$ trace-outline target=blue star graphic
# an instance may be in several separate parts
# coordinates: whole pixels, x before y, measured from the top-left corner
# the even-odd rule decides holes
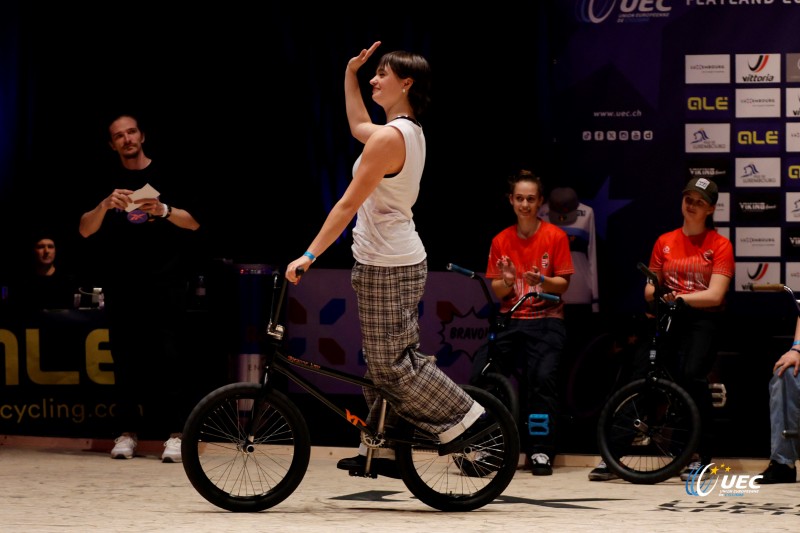
[[[632,199],[617,200],[609,198],[610,179],[609,175],[593,199],[583,201],[593,209],[595,216],[596,233],[601,238],[605,240],[608,223],[608,218],[614,213],[627,205],[633,201]]]

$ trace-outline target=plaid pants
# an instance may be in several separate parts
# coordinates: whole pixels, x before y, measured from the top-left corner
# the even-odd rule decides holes
[[[473,404],[473,399],[435,365],[434,358],[418,353],[419,339],[418,306],[423,294],[427,277],[427,261],[415,265],[399,267],[379,267],[355,263],[351,273],[351,283],[357,295],[363,352],[368,368],[366,377],[372,379],[393,409],[393,414],[402,416],[424,430],[437,434],[444,432],[463,420]],[[363,390],[370,409],[367,423],[376,423],[381,401],[375,390]]]

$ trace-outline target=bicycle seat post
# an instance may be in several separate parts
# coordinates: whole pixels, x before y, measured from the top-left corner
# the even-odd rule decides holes
[[[381,401],[381,406],[377,428],[376,437],[379,441],[383,440],[385,422],[388,402],[383,397]],[[371,462],[374,454],[374,447],[368,447],[367,449],[365,469],[364,471],[365,475],[369,475]]]

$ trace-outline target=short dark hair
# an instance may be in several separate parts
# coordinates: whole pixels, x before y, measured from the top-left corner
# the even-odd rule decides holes
[[[417,118],[424,114],[430,102],[431,70],[428,60],[418,54],[400,50],[388,52],[381,57],[378,65],[379,69],[387,66],[401,79],[411,78],[413,82],[409,90],[408,100]]]

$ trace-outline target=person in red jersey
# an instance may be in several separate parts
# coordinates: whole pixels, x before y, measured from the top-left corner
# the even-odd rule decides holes
[[[683,223],[681,227],[661,235],[653,247],[648,267],[658,276],[660,284],[668,291],[661,299],[669,303],[682,300],[683,308],[673,324],[668,341],[666,363],[677,365],[673,376],[690,395],[699,409],[702,425],[698,448],[686,470],[681,473],[681,480],[686,481],[693,471],[700,472],[703,466],[710,464],[713,440],[712,399],[708,384],[708,377],[717,356],[718,335],[728,290],[735,268],[733,247],[729,239],[718,233],[714,228],[713,217],[718,198],[718,186],[712,181],[702,177],[690,179],[683,191],[682,206]],[[615,477],[602,463],[589,474],[589,480],[604,481]],[[654,302],[656,287],[647,283],[644,292],[646,302]],[[644,343],[641,357],[637,362],[637,369],[644,368],[649,345]]]
[[[522,169],[509,179],[509,200],[518,221],[495,235],[491,243],[486,276],[495,295],[500,300],[500,312],[507,312],[523,295],[532,290],[560,296],[568,289],[570,277],[574,272],[568,236],[564,230],[538,216],[545,197],[541,179],[529,170]],[[535,415],[536,427],[532,434],[523,435],[523,448],[530,461],[533,475],[552,475],[552,462],[556,454],[556,433],[560,408],[558,389],[558,370],[566,338],[563,301],[532,298],[515,311],[507,328],[496,337],[496,349],[501,359],[512,359],[517,354],[524,354],[526,370],[527,398],[521,399],[528,415]],[[473,359],[471,381],[475,382],[486,363],[488,355],[487,346],[482,346]]]

